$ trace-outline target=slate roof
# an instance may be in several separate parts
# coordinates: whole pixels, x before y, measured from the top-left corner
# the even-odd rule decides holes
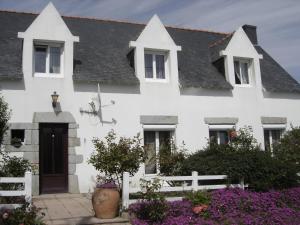
[[[299,83],[282,68],[268,53],[259,46],[255,46],[256,49],[258,53],[263,55],[263,59],[260,60],[260,65],[262,82],[265,89],[270,92],[293,93],[300,93],[300,87]]]
[[[0,12],[0,80],[5,79],[23,79],[22,66],[22,39],[19,39],[17,36],[18,31],[23,31],[30,23],[27,21],[23,21],[23,16],[17,16],[20,14]],[[31,16],[29,15],[25,17],[25,19]],[[29,21],[33,21],[30,18]]]
[[[137,39],[145,26],[144,24],[140,24],[124,22],[72,17],[62,17],[72,34],[80,37],[80,43],[75,43],[74,50],[74,69],[73,80],[77,82],[91,82],[96,81],[102,83],[126,85],[138,85],[139,81],[134,73],[134,69],[131,65],[130,56],[129,42]],[[212,57],[219,49],[227,45],[230,39],[230,34],[178,28],[166,27],[169,33],[177,45],[182,46],[182,51],[178,52],[179,80],[182,87],[200,87],[204,88],[229,90],[233,87],[226,81],[224,75],[220,73],[213,63],[216,58]],[[22,79],[22,39],[17,38],[17,33],[25,31],[37,16],[36,14],[0,11],[0,79]],[[300,92],[300,85],[269,56],[262,60],[261,67],[263,84],[268,91]],[[283,83],[287,86],[285,88],[281,87]],[[272,82],[268,82],[271,78]]]
[[[233,33],[229,34],[223,38],[214,43],[209,46],[210,50],[210,54],[212,62],[213,62],[217,61],[220,57],[219,53],[221,50],[225,50],[225,49],[229,43],[233,35]]]

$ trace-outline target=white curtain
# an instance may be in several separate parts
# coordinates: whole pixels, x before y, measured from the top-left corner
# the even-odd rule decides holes
[[[156,71],[157,79],[165,79],[165,71],[164,62],[165,64],[164,59],[164,55],[156,55]]]
[[[50,73],[60,73],[60,62],[61,48],[59,47],[50,47]]]
[[[248,63],[241,63],[241,68],[242,78],[243,84],[249,84],[248,68]]]
[[[235,77],[235,83],[237,84],[241,84],[241,78],[240,69],[240,65],[239,61],[234,61],[234,65]]]

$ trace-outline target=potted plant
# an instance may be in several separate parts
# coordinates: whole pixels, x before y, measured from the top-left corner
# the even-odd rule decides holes
[[[118,138],[114,131],[110,131],[103,141],[94,137],[93,142],[95,149],[88,162],[94,166],[96,170],[100,172],[102,176],[98,176],[98,181],[92,199],[93,207],[97,218],[107,219],[116,217],[118,215],[118,211],[120,199],[121,187],[121,182],[123,178],[123,172],[129,172],[132,176],[138,171],[140,164],[144,162],[146,155],[141,144],[141,140],[138,135],[132,138],[128,138],[122,137]]]
[[[11,145],[17,148],[21,147],[22,145],[22,140],[19,138],[14,137],[14,138],[11,139]]]

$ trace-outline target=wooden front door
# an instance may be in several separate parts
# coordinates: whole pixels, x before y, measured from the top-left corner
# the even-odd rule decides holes
[[[40,166],[39,170],[40,180],[40,193],[59,193],[68,191],[68,124],[58,124],[46,123],[44,124],[40,124],[39,140]]]

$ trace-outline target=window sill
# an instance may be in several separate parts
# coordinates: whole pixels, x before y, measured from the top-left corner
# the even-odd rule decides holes
[[[64,75],[62,74],[46,73],[34,73],[34,77],[41,78],[64,78]]]
[[[145,78],[145,82],[150,83],[168,83],[170,82],[166,79],[159,79]]]
[[[253,86],[249,84],[234,84],[234,87],[243,88],[252,88]]]

